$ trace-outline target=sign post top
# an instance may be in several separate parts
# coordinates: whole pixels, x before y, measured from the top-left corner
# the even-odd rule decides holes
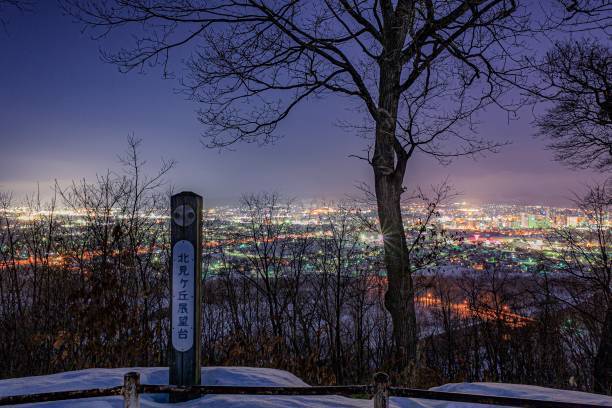
[[[172,235],[173,239],[183,239],[196,240],[200,233],[201,223],[197,222],[201,216],[203,203],[203,197],[190,191],[185,191],[171,196],[171,214],[173,233]],[[180,228],[175,232],[178,234],[174,234],[174,227]]]
[[[173,195],[173,197],[188,196],[199,198],[202,198],[202,196],[190,191],[184,191]]]

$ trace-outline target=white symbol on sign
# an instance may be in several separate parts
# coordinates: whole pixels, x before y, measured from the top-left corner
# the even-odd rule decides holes
[[[195,211],[191,206],[187,205],[179,205],[173,212],[172,217],[174,222],[179,226],[186,227],[190,225],[195,221],[196,217]]]
[[[189,350],[193,347],[194,331],[194,308],[195,298],[194,294],[195,286],[195,268],[194,247],[188,240],[181,240],[176,243],[173,248],[172,287],[172,344],[175,349],[180,352],[184,352]]]

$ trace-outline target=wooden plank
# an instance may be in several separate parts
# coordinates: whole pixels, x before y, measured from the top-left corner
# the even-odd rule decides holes
[[[197,393],[203,395],[209,394],[230,395],[284,395],[291,396],[306,395],[310,396],[315,395],[342,395],[347,396],[368,395],[372,395],[372,387],[364,385],[342,386],[324,386],[302,387],[256,387],[234,386],[200,386],[180,387],[169,385],[141,385],[141,393],[186,393],[184,394]]]
[[[123,390],[123,386],[116,386],[118,387],[106,388],[100,388],[81,390],[62,391],[45,393],[39,393],[23,395],[19,395],[0,397],[0,406],[15,405],[19,404],[34,403],[57,401],[82,399],[87,398],[118,396],[122,395]]]

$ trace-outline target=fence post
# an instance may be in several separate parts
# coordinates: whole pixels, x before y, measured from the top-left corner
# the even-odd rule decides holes
[[[389,408],[389,376],[385,373],[379,372],[374,375],[374,392],[375,392],[373,400],[374,402],[374,408]]]
[[[140,408],[139,394],[140,378],[140,374],[137,372],[129,372],[125,374],[124,379],[123,393],[124,399],[124,408]]]

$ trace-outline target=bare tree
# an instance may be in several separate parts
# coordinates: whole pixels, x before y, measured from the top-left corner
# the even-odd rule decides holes
[[[129,137],[127,154],[119,158],[125,170],[120,175],[110,171],[97,177],[94,182],[82,180],[62,189],[58,186],[59,192],[65,206],[80,215],[80,224],[72,226],[64,238],[63,256],[73,265],[73,275],[79,278],[78,290],[73,294],[72,312],[78,317],[65,342],[70,347],[73,359],[91,365],[107,366],[115,358],[129,364],[162,362],[160,344],[166,335],[167,324],[160,317],[166,305],[164,298],[168,289],[167,275],[160,273],[166,266],[159,248],[168,248],[167,225],[159,220],[158,214],[168,208],[168,200],[163,189],[166,175],[174,166],[174,161],[163,161],[158,171],[150,176],[145,173],[144,162],[139,155],[140,140]],[[88,361],[75,355],[87,349]]]
[[[204,104],[198,119],[207,126],[208,146],[223,148],[239,141],[265,143],[278,136],[277,127],[301,102],[331,94],[342,96],[361,107],[371,132],[372,146],[366,159],[373,169],[379,218],[384,238],[384,258],[389,279],[386,306],[392,317],[398,367],[404,366],[416,357],[416,329],[414,311],[414,291],[400,204],[408,161],[415,152],[423,152],[443,159],[495,149],[499,144],[479,139],[470,133],[472,113],[491,103],[501,105],[503,92],[520,74],[515,63],[520,37],[527,31],[527,21],[518,0],[374,0],[325,0],[314,2],[262,0],[221,1],[63,0],[65,10],[103,37],[113,30],[128,26],[137,31],[134,47],[105,54],[106,60],[126,71],[161,64],[165,75],[171,73],[169,56],[181,47],[192,45],[184,85],[193,99]]]
[[[311,244],[308,227],[305,231],[293,231],[289,219],[291,203],[283,200],[276,194],[272,193],[244,195],[240,203],[247,215],[244,232],[238,232],[235,239],[239,242],[243,242],[249,247],[245,261],[240,266],[243,271],[243,276],[247,279],[263,298],[267,309],[271,331],[270,340],[278,344],[278,350],[282,350],[289,313],[303,280],[305,257]],[[277,357],[283,353],[276,353]]]
[[[608,0],[553,0],[550,14],[551,27],[559,33],[571,35],[569,40],[557,40],[550,51],[540,60],[535,59],[532,65],[536,82],[527,90],[535,95],[538,101],[548,103],[548,110],[536,119],[536,124],[539,128],[538,135],[549,139],[549,148],[554,152],[556,160],[575,168],[589,168],[608,171],[612,166],[612,73],[610,48],[608,42],[612,25],[612,6]]]
[[[583,229],[567,228],[555,230],[548,239],[554,255],[549,261],[550,269],[557,268],[561,274],[547,284],[553,287],[551,292],[558,302],[570,310],[577,319],[578,328],[570,329],[569,336],[574,332],[580,334],[579,338],[573,337],[572,346],[581,348],[582,362],[586,360],[592,371],[592,387],[596,392],[612,393],[612,312],[612,288],[611,233],[608,223],[611,201],[609,184],[592,186],[588,194],[577,199],[576,203],[586,218]]]
[[[361,275],[359,269],[359,255],[364,249],[359,241],[360,225],[352,214],[357,210],[340,204],[339,211],[322,216],[321,223],[328,234],[328,236],[318,242],[322,253],[318,260],[317,266],[323,276],[319,281],[322,298],[320,304],[321,314],[325,319],[331,345],[332,363],[337,384],[343,383],[347,369],[345,352],[342,340],[343,334],[343,314],[350,295],[351,284]]]
[[[554,20],[566,30],[577,31],[609,30],[612,25],[612,4],[607,0],[553,0],[563,7]]]
[[[47,205],[41,203],[39,192],[27,198],[19,212],[20,220],[18,220],[11,205],[11,194],[0,193],[0,329],[1,337],[0,358],[6,362],[0,370],[0,376],[9,376],[13,373],[26,372],[44,373],[49,371],[57,357],[53,345],[53,337],[48,334],[57,332],[66,322],[65,313],[66,300],[61,297],[70,285],[70,281],[63,272],[58,270],[58,261],[55,255],[58,248],[58,238],[62,231],[62,220],[56,213],[56,197]]]
[[[582,41],[558,43],[547,55],[543,63],[535,67],[542,81],[535,89],[537,95],[553,104],[544,115],[538,118],[536,122],[539,129],[539,134],[551,140],[549,146],[555,153],[555,159],[577,168],[594,168],[602,170],[612,169],[612,55],[609,47],[594,40],[580,40]]]
[[[543,116],[537,119],[540,134],[552,140],[549,146],[554,152],[556,159],[576,168],[592,168],[606,172],[612,169],[612,75],[610,47],[604,42],[599,42],[598,38],[608,39],[612,22],[612,5],[607,0],[556,0],[563,8],[557,22],[563,30],[586,35],[572,41],[557,42],[541,63],[534,67],[542,82],[531,90],[540,98],[553,104]],[[545,300],[543,312],[547,314],[551,304],[555,303],[576,319],[568,319],[560,334],[567,338],[569,352],[573,357],[574,369],[579,372],[586,371],[586,388],[610,394],[612,390],[612,314],[610,310],[611,281],[609,210],[611,204],[609,179],[604,184],[592,186],[584,197],[577,197],[575,202],[587,219],[586,226],[581,229],[557,229],[547,238],[555,256],[546,260],[541,267],[550,270],[561,269],[561,275],[551,277],[545,272],[536,279]]]

